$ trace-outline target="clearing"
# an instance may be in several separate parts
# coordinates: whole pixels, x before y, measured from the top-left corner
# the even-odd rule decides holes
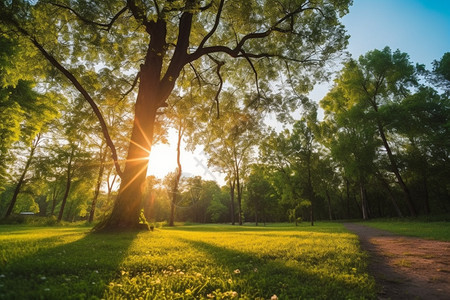
[[[314,227],[304,223],[297,227],[289,224],[270,224],[266,226],[196,225],[171,228],[158,228],[153,232],[106,234],[90,234],[87,227],[50,227],[0,226],[0,299],[219,299],[337,299],[372,299],[376,296],[374,279],[367,274],[367,255],[361,251],[357,237],[347,232],[342,224],[317,222]]]

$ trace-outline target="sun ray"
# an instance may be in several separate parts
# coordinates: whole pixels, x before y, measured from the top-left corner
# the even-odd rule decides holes
[[[142,158],[137,158],[124,160],[122,161],[129,162],[144,161],[150,159],[147,157],[140,157]]]
[[[140,131],[144,138],[147,143],[148,147],[148,150],[147,151],[149,155],[151,150],[152,144],[152,143],[149,139],[147,135],[142,128],[138,120],[136,121],[136,125]]]
[[[145,147],[130,139],[129,142],[130,140],[130,144],[131,143],[138,147],[142,150],[145,150],[143,151],[147,152],[148,156],[150,154],[150,150],[145,148]]]
[[[146,171],[147,169],[147,165],[140,169],[135,176],[122,188],[121,189],[122,192],[126,190],[136,179],[136,178],[142,174],[142,172]]]

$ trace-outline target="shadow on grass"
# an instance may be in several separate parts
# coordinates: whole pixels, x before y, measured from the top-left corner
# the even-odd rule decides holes
[[[284,231],[300,232],[304,231],[313,232],[340,233],[347,232],[341,223],[333,222],[322,222],[312,226],[308,223],[302,223],[297,226],[295,224],[287,223],[267,223],[265,227],[264,225],[255,226],[254,223],[242,225],[218,224],[197,224],[169,227],[164,227],[164,230],[177,230],[181,231],[204,232],[257,232]]]
[[[240,295],[244,294],[253,298],[261,297],[270,299],[273,294],[277,295],[281,299],[370,299],[374,298],[375,292],[370,282],[359,279],[349,280],[349,275],[329,274],[319,270],[313,265],[303,265],[297,261],[289,260],[283,257],[271,258],[262,258],[250,253],[222,247],[209,243],[182,238],[181,240],[191,245],[198,250],[206,253],[213,258],[216,264],[220,265],[222,269],[227,269],[233,278],[234,288]]]
[[[101,298],[108,283],[117,276],[120,264],[127,254],[127,250],[138,233],[96,234],[78,232],[68,234],[64,233],[60,236],[38,239],[30,241],[19,242],[20,247],[28,247],[33,248],[28,252],[24,250],[25,255],[16,257],[0,264],[0,299],[74,299]]]

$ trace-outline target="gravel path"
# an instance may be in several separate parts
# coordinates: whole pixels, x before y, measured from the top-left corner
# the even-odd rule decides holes
[[[369,254],[369,272],[375,279],[379,289],[378,299],[406,299],[410,300],[415,299],[431,300],[436,299],[450,300],[450,242],[445,242],[400,236],[385,231],[354,223],[345,223],[345,227],[359,236],[361,248]]]

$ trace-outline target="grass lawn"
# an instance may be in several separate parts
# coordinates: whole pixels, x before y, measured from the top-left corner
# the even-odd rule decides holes
[[[250,226],[210,225],[203,226],[197,225],[158,229],[152,232],[109,234],[90,234],[87,227],[52,227],[0,226],[0,299],[194,299],[275,299],[274,294],[280,299],[375,299],[375,288],[373,279],[366,272],[366,257],[359,249],[357,237],[346,232],[341,224],[331,223],[318,223],[314,227],[304,224],[298,227],[287,225]]]
[[[388,231],[401,235],[407,236],[418,237],[428,239],[432,239],[444,241],[450,241],[450,222],[428,222],[420,221],[402,220],[400,219],[396,221],[388,220],[390,221],[379,221],[375,220],[362,223],[361,224]]]

